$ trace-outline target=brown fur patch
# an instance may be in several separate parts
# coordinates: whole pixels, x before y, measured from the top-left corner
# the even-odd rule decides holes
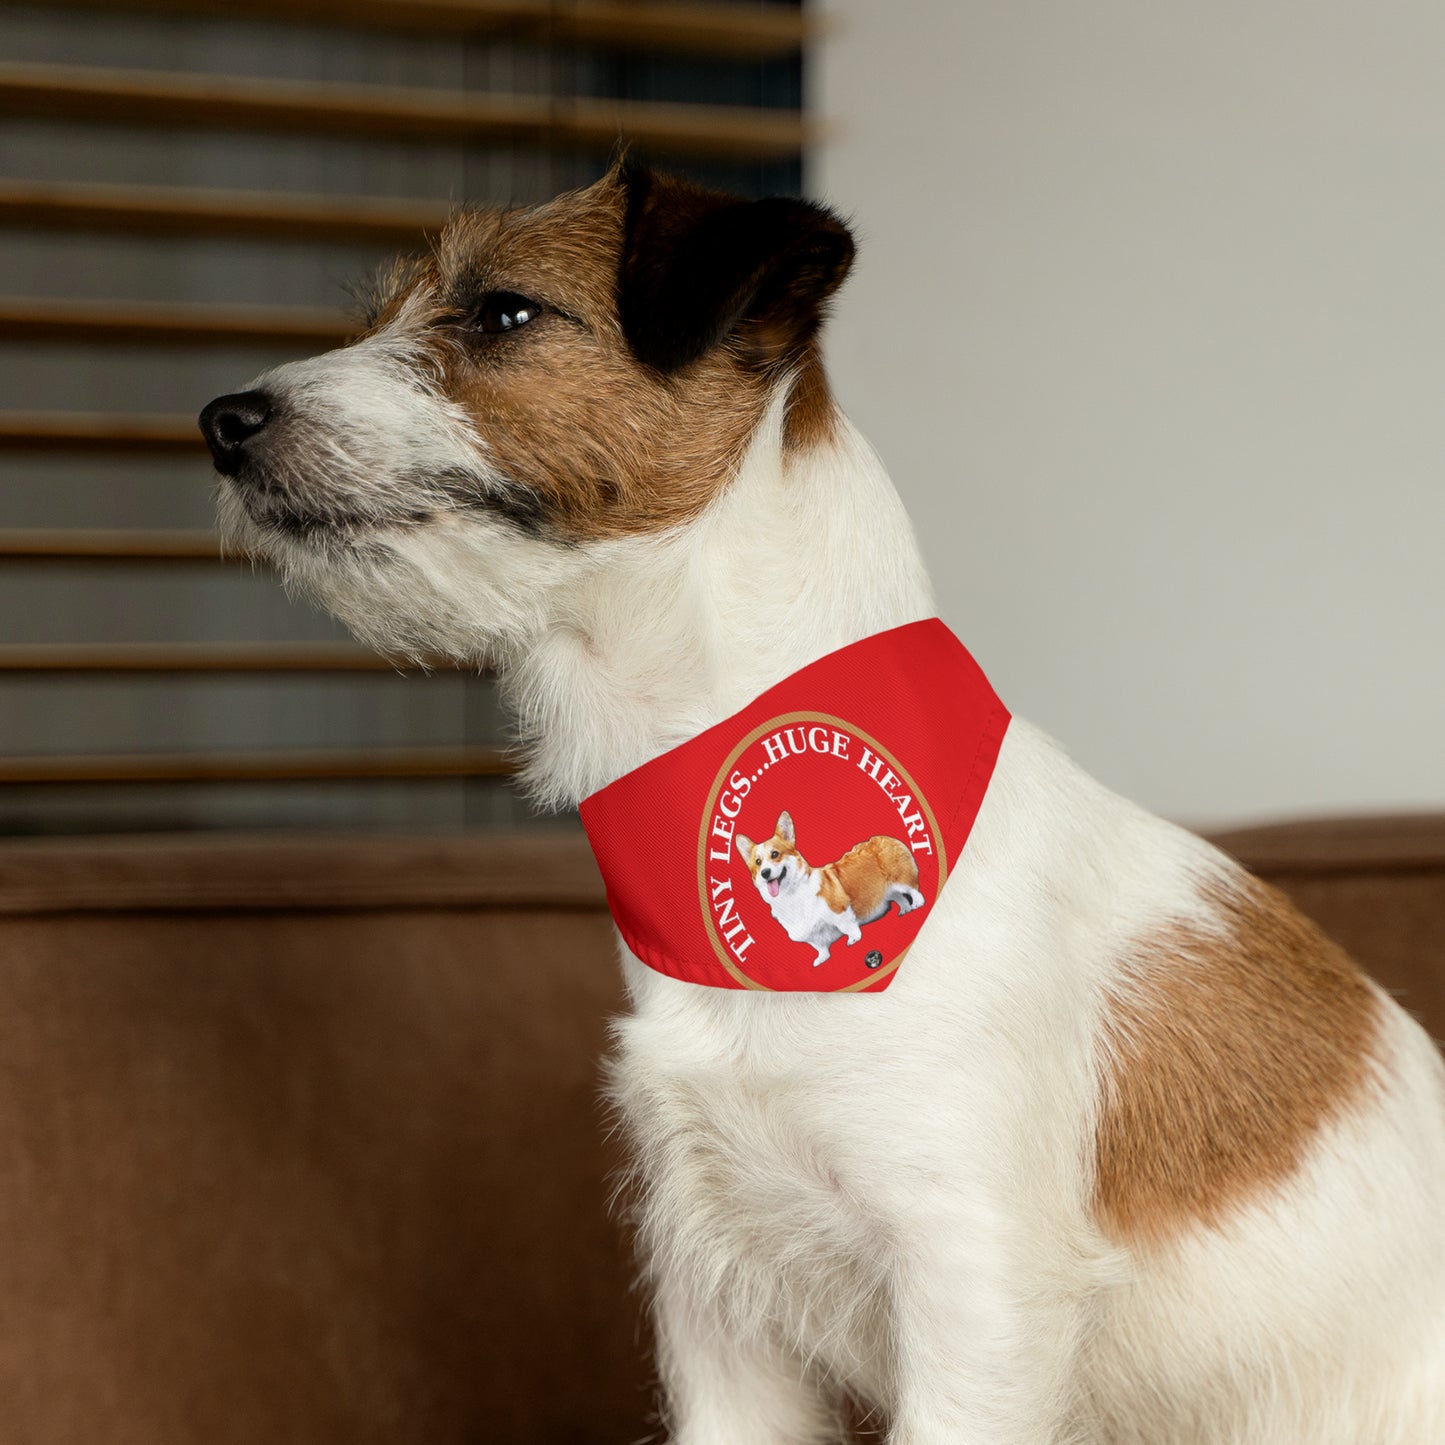
[[[1243,874],[1210,896],[1221,922],[1218,933],[1183,921],[1139,942],[1128,969],[1129,979],[1111,998],[1105,1025],[1105,1075],[1096,1139],[1095,1215],[1110,1235],[1129,1242],[1159,1244],[1191,1224],[1220,1225],[1231,1211],[1281,1185],[1296,1171],[1317,1132],[1363,1096],[1372,1075],[1372,1051],[1379,1025],[1379,1000],[1352,961],[1275,890]]]
[[[820,894],[833,912],[840,913],[851,905],[859,919],[875,913],[883,906],[887,887],[895,882],[916,888],[918,881],[918,872],[915,860],[907,846],[899,840],[884,836],[876,836],[856,845],[839,860],[820,869]]]
[[[738,339],[727,340],[678,373],[664,374],[634,358],[619,322],[617,292],[626,200],[616,173],[590,188],[524,211],[463,211],[446,228],[433,259],[413,270],[381,305],[380,316],[416,336],[428,351],[444,392],[472,415],[493,466],[536,504],[536,515],[556,534],[579,541],[668,529],[693,519],[730,481],[765,409],[776,373],[758,367]],[[815,352],[809,351],[788,421],[790,446],[826,436],[831,403]],[[482,296],[494,291],[513,291],[543,304],[545,310],[529,324],[499,336],[478,336],[467,320]]]
[[[816,345],[810,345],[799,367],[787,407],[784,437],[785,448],[791,453],[796,454],[831,442],[835,434],[838,415],[836,406]]]

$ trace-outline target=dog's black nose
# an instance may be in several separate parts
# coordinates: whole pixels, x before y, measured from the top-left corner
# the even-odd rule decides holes
[[[216,469],[224,475],[235,475],[244,463],[246,442],[265,427],[272,414],[272,398],[264,392],[250,391],[218,397],[208,404],[200,414],[198,423],[213,457]]]

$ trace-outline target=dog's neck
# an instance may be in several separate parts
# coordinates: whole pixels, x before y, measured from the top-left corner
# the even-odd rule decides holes
[[[907,516],[878,457],[841,415],[830,440],[794,454],[784,445],[781,398],[766,417],[730,486],[701,517],[670,535],[597,545],[593,566],[558,590],[548,611],[549,625],[502,674],[503,691],[518,716],[527,757],[526,778],[540,801],[565,807],[737,711],[762,691],[816,658],[879,631],[934,615],[931,590]]]

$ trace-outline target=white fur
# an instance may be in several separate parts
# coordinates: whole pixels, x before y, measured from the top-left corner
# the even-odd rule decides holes
[[[1381,1096],[1318,1137],[1305,1167],[1280,1194],[1245,1206],[1223,1230],[1194,1229],[1159,1254],[1135,1253],[1109,1243],[1090,1214],[1102,1002],[1132,941],[1172,919],[1210,920],[1200,887],[1232,869],[1210,846],[1107,793],[1026,722],[1013,722],[969,844],[895,982],[881,995],[765,994],[707,989],[668,978],[622,955],[633,1012],[617,1023],[613,1094],[637,1150],[643,1254],[654,1291],[668,1418],[675,1445],[801,1445],[832,1440],[844,1388],[880,1405],[894,1445],[1420,1445],[1445,1440],[1445,1086],[1439,1057],[1417,1027],[1388,1002]],[[800,666],[851,641],[935,612],[908,521],[876,456],[846,423],[833,443],[784,462],[778,399],[733,482],[699,520],[668,535],[562,549],[472,514],[387,534],[357,556],[273,537],[266,542],[295,579],[380,645],[494,659],[521,722],[531,784],[544,800],[568,804],[718,721]],[[349,374],[285,369],[271,383],[318,388],[319,405],[339,405]],[[450,434],[422,389],[399,403],[437,446]],[[244,516],[231,518],[244,539],[260,541]]]

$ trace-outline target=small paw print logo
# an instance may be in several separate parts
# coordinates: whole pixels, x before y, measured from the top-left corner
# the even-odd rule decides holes
[[[882,966],[883,956],[879,950],[870,950],[865,957],[865,964],[868,969],[875,970]]]

